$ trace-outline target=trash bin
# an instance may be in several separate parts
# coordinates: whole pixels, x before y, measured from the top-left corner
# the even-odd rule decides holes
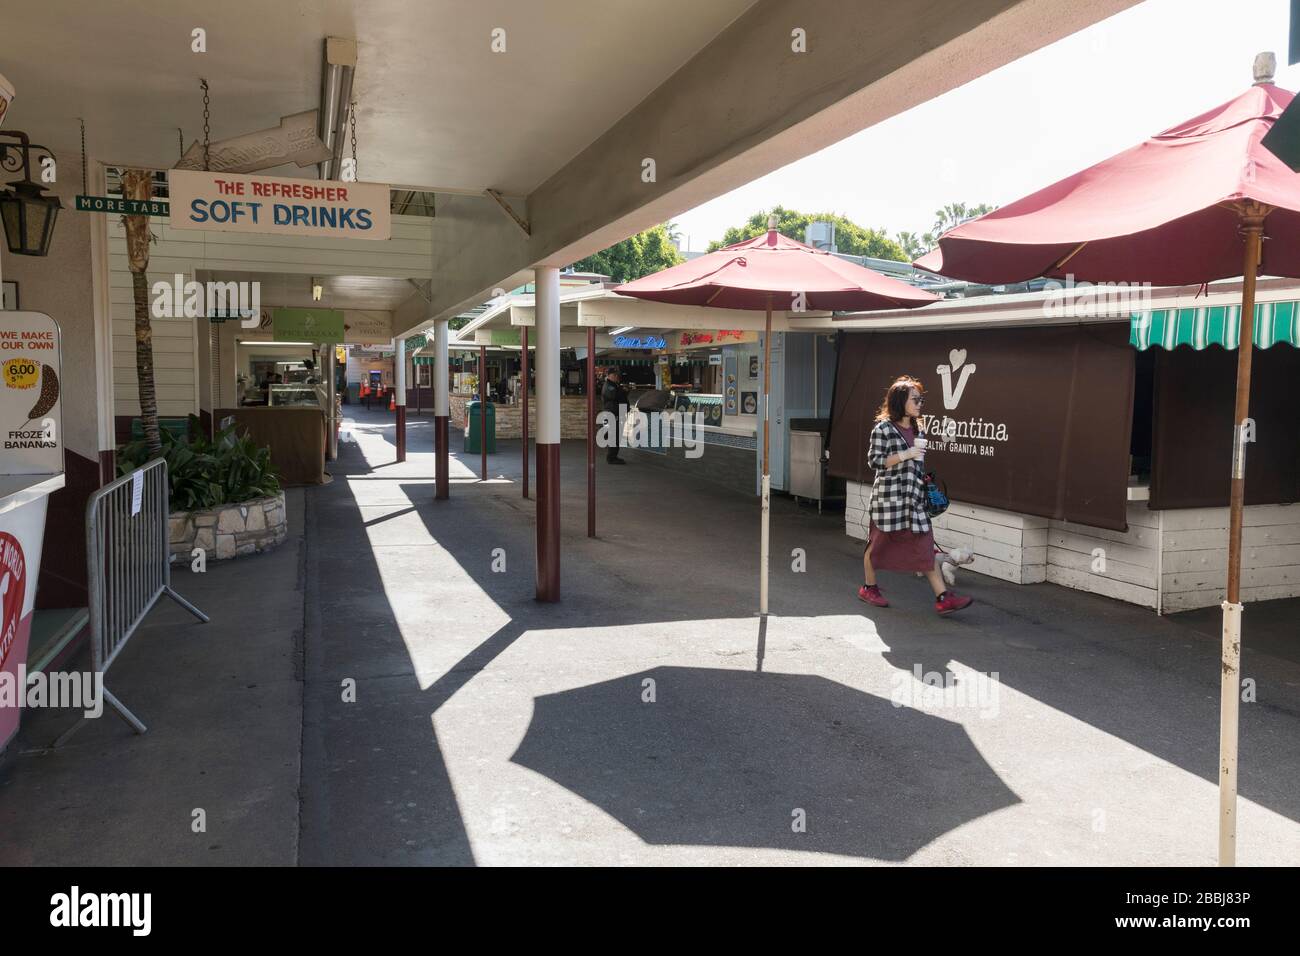
[[[464,453],[481,453],[480,436],[483,420],[482,408],[486,413],[486,447],[489,454],[495,453],[495,405],[490,402],[483,404],[476,400],[466,403],[466,425],[464,433]]]

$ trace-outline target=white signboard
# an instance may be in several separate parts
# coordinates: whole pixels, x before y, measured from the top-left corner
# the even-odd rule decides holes
[[[391,313],[386,311],[364,311],[344,310],[345,344],[361,344],[383,343],[385,348],[392,349],[392,324]]]
[[[330,159],[331,153],[317,135],[317,109],[282,117],[278,126],[208,144],[207,167],[211,171],[246,173],[271,168],[293,162],[301,168]],[[199,170],[204,168],[204,152],[202,144],[195,141],[176,165],[177,169]]]
[[[174,228],[316,237],[387,240],[391,237],[390,188],[384,184],[298,179],[204,171],[171,170],[169,176],[170,223]]]
[[[0,461],[5,475],[59,474],[63,472],[60,371],[60,335],[58,326],[51,317],[38,312],[4,311],[0,313]]]

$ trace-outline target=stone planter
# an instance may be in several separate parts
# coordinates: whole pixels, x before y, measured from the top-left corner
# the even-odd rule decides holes
[[[253,499],[212,509],[171,513],[170,518],[170,559],[172,563],[190,561],[193,549],[203,547],[209,560],[227,559],[268,550],[281,544],[287,535],[287,518],[284,494],[282,490],[277,496]]]

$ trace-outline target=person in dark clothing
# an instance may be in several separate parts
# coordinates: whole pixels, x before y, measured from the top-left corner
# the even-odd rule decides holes
[[[614,440],[607,450],[607,462],[611,464],[623,464],[627,463],[618,455],[621,439],[621,430],[618,426],[620,407],[627,405],[628,393],[621,383],[621,373],[616,367],[608,371],[604,383],[601,396],[603,410],[612,413],[615,417]]]

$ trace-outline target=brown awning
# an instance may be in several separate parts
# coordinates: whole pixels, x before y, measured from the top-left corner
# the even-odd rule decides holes
[[[1118,530],[1125,530],[1135,356],[1127,341],[1128,327],[1112,323],[1038,328],[844,333],[839,351],[830,444],[830,473],[855,481],[870,482],[873,474],[866,461],[869,434],[888,385],[901,374],[917,377],[926,387],[925,424],[933,446],[925,465],[943,481],[954,500]]]
[[[1228,506],[1233,436],[1233,401],[1236,378],[1236,351],[1212,347],[1200,351],[1184,348],[1156,352],[1152,471],[1150,507],[1159,510],[1195,507],[1224,507]],[[1300,351],[1282,344],[1268,349],[1256,349],[1252,361],[1250,416],[1255,422],[1254,440],[1247,445],[1245,504],[1291,503],[1300,500],[1300,403],[1295,392],[1300,379]]]

